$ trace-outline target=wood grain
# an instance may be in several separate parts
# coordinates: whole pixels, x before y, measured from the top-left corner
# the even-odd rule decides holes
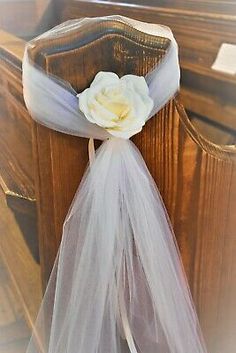
[[[183,0],[126,0],[125,3],[128,4],[146,6],[154,6],[163,8],[179,10],[183,10],[187,12],[198,12],[211,16],[214,14],[217,14],[222,16],[227,15],[231,15],[236,13],[236,6],[235,2],[231,1],[223,0],[209,0],[205,1],[199,0],[197,2],[194,0],[187,0],[189,1]],[[104,2],[117,3],[117,0],[104,0]],[[120,0],[119,3],[123,3]]]
[[[21,37],[27,37],[34,32],[34,28],[37,21],[36,0],[23,0],[19,1],[15,0],[0,0],[0,28],[15,34]]]
[[[37,237],[36,214],[34,178],[32,151],[32,123],[24,104],[21,77],[21,64],[24,52],[25,42],[18,38],[3,31],[0,31],[0,67],[1,71],[0,80],[1,85],[0,100],[0,147],[1,151],[0,158],[0,185],[5,194],[8,205],[14,212],[16,218],[24,234],[30,248],[36,259],[38,259],[38,246]]]
[[[20,230],[14,218],[12,213],[8,208],[5,202],[4,194],[0,191],[0,256],[8,272],[12,284],[17,296],[17,301],[14,301],[22,308],[21,310],[22,316],[24,312],[28,324],[31,329],[36,318],[42,296],[40,268],[31,255]],[[10,320],[10,315],[7,319]]]
[[[139,70],[140,74],[160,59],[168,45],[169,40],[151,41],[150,46],[146,46],[147,42],[146,36],[140,37],[140,47],[134,40],[138,40],[136,31],[131,31],[127,35],[131,38],[123,39],[124,25],[113,22],[111,29],[114,33],[106,34],[107,26],[101,22],[97,33],[99,37],[98,41],[91,42],[90,37],[95,35],[94,28],[87,28],[78,32],[70,33],[68,37],[62,38],[59,43],[51,40],[48,44],[43,41],[38,43],[36,47],[29,53],[38,64],[44,65],[47,70],[64,78],[68,78],[74,87],[79,91],[83,90],[92,80],[97,72],[101,70],[113,71],[122,74]],[[72,199],[82,177],[87,163],[87,140],[75,138],[54,132],[40,126],[35,126],[35,149],[37,171],[36,176],[38,211],[40,233],[41,263],[44,281],[47,281],[57,251],[61,236],[62,224]],[[138,56],[138,52],[153,59],[146,60],[146,66],[140,64],[144,60]],[[103,59],[108,52],[112,54],[113,59],[106,62]],[[63,52],[63,45],[68,45],[68,40],[71,46],[72,50]],[[61,48],[61,52],[58,56],[54,54]],[[42,48],[47,60],[41,53]],[[96,51],[96,56],[90,54]],[[84,40],[88,42],[84,46]]]
[[[165,202],[177,238],[186,272],[210,353],[233,353],[235,345],[234,333],[236,322],[235,298],[236,294],[236,265],[234,258],[236,248],[234,211],[236,204],[236,148],[228,146],[220,146],[206,140],[193,126],[180,103],[180,98],[176,97],[174,101],[169,102],[158,115],[149,121],[141,133],[134,137],[134,141],[139,148],[159,188]],[[117,72],[120,76],[126,73],[145,74],[164,55],[169,41],[163,43],[161,39],[139,33],[125,25],[112,21],[98,19],[96,25],[85,25],[78,31],[69,33],[57,40],[41,40],[30,52],[31,58],[48,71],[70,81],[73,87],[79,92],[89,85],[96,73],[102,69]],[[37,192],[41,259],[44,282],[46,284],[60,241],[63,221],[69,206],[87,163],[87,141],[57,133],[41,126],[35,125],[34,135],[35,159],[37,166]]]
[[[144,1],[112,1],[71,0],[59,2],[60,7],[58,11],[60,15],[59,21],[62,22],[69,19],[84,17],[92,17],[108,15],[119,14],[140,20],[146,22],[168,25],[173,31],[179,45],[180,51],[180,59],[182,70],[182,86],[184,89],[184,93],[182,97],[185,107],[197,114],[206,116],[210,120],[214,122],[220,122],[223,126],[227,126],[236,131],[236,98],[235,94],[236,90],[236,81],[235,76],[214,71],[211,68],[221,44],[224,42],[236,44],[236,16],[235,3],[231,2],[207,1],[154,1],[150,0]]]
[[[30,336],[30,331],[24,319],[23,315],[23,311],[13,284],[2,261],[0,257],[0,349],[1,353],[25,353],[26,349]]]
[[[236,144],[236,134],[234,133],[229,129],[222,129],[222,126],[217,124],[209,124],[209,120],[201,116],[197,116],[191,113],[189,113],[189,117],[193,125],[198,132],[200,134],[205,137],[212,142],[221,145],[228,145],[235,146]]]

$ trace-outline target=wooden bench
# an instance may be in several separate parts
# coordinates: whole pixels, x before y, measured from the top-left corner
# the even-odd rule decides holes
[[[178,99],[168,104],[158,115],[150,120],[141,133],[134,137],[134,141],[140,149],[165,201],[175,232],[191,289],[210,352],[233,353],[232,348],[235,342],[233,336],[236,320],[235,302],[236,288],[234,277],[236,266],[234,259],[236,244],[234,235],[235,219],[233,212],[236,206],[236,149],[232,146],[218,146],[205,139],[192,125]],[[114,71],[122,75],[128,72],[145,74],[148,67],[143,64],[142,58],[147,56],[150,67],[157,60],[160,54],[158,50],[158,41],[149,36],[136,35],[132,29],[113,21],[98,21],[98,25],[85,25],[78,31],[67,33],[58,40],[42,40],[39,46],[34,46],[30,53],[33,61],[48,71],[68,80],[77,91],[81,91],[88,86],[96,73],[100,70]],[[88,161],[87,150],[87,140],[58,133],[36,124],[34,132],[35,154],[37,168],[36,195],[38,205],[40,250],[41,265],[44,281],[47,281],[60,242],[63,221]],[[104,62],[105,53],[109,53]]]
[[[210,352],[232,353],[235,345],[234,331],[236,323],[235,301],[236,293],[236,285],[235,281],[236,267],[234,256],[236,249],[234,212],[236,205],[236,151],[234,146],[220,146],[205,139],[194,127],[177,100],[171,104],[146,126],[143,132],[134,138],[143,155],[164,199],[173,224],[190,285]],[[27,200],[28,205],[35,204],[36,197],[39,223],[40,258],[43,282],[46,284],[60,241],[63,220],[87,163],[87,141],[57,133],[33,123],[26,111],[23,102],[21,80],[21,64],[24,42],[2,33],[2,42],[0,46],[0,76],[5,96],[1,104],[5,104],[10,123],[15,115],[16,122],[25,126],[24,138],[17,150],[33,152],[18,173],[25,169],[26,178],[23,185],[27,185],[26,200],[31,190],[33,197]],[[212,61],[221,40],[220,33],[225,23],[228,38],[233,40],[235,18],[226,12],[223,16],[209,13],[196,13],[198,9],[181,9],[164,6],[157,7],[149,4],[138,6],[130,1],[130,4],[118,4],[114,1],[71,1],[55,3],[56,15],[54,21],[58,23],[69,18],[119,13],[146,21],[168,24],[173,28],[182,51],[181,62],[183,71],[182,98],[189,110],[197,114],[205,115],[213,121],[235,130],[234,114],[235,110],[233,99],[225,105],[221,104],[219,83],[226,87],[235,87],[234,77],[213,72],[208,65],[202,64],[197,57],[191,59],[193,44],[189,38],[200,38],[202,50],[200,57],[209,58],[207,48],[208,43]],[[116,31],[117,25],[110,23],[105,29],[101,40],[96,40],[98,33],[96,28],[84,29],[76,35],[86,41],[88,45],[82,46],[77,42],[76,58],[73,45],[68,52],[63,45],[71,40],[67,36],[64,43],[55,43],[59,55],[53,54],[46,42],[43,51],[48,60],[47,70],[72,80],[75,88],[80,89],[85,88],[99,69],[105,69],[120,72],[119,62],[125,63],[123,70],[141,71],[142,67],[135,63],[140,62],[142,47],[140,43],[128,43],[124,33],[121,37]],[[63,65],[66,59],[75,74],[69,76]],[[104,53],[109,50],[112,54],[104,68]],[[9,160],[22,156],[14,150],[9,155]],[[149,53],[153,61],[154,50],[151,46]],[[32,173],[32,159],[36,177]],[[183,31],[189,28],[188,37]],[[204,7],[204,3],[200,2],[200,9]],[[86,74],[81,75],[81,67]],[[38,58],[35,52],[36,63]],[[214,37],[216,42],[212,44]]]
[[[236,130],[236,77],[231,75],[214,71],[210,68],[215,59],[221,43],[225,42],[236,44],[236,6],[234,3],[205,1],[165,1],[145,0],[139,1],[135,0],[131,1],[106,1],[100,0],[96,1],[90,0],[65,0],[57,4],[59,5],[58,15],[58,21],[62,22],[68,19],[75,18],[119,14],[148,22],[168,25],[173,31],[180,47],[180,57],[182,72],[182,86],[181,93],[184,105],[187,110],[201,116],[206,117],[214,123],[220,124],[230,129]]]
[[[25,107],[22,93],[21,70],[21,66],[24,50],[25,42],[8,33],[0,31],[0,63],[1,73],[0,80],[1,84],[0,101],[0,146],[1,150],[0,159],[1,170],[0,179],[0,184],[6,196],[6,200],[8,205],[13,211],[16,217],[35,258],[38,258],[35,194],[33,161],[32,154],[32,123]]]

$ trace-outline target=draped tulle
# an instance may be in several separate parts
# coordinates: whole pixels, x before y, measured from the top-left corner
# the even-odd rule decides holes
[[[50,74],[46,74],[41,68],[30,62],[28,55],[28,49],[39,40],[56,38],[64,34],[68,31],[78,30],[84,23],[89,22],[91,25],[96,22],[97,18],[86,18],[82,19],[68,21],[56,27],[34,39],[33,44],[29,43],[26,47],[23,63],[23,72],[22,76],[25,102],[28,109],[34,119],[41,124],[46,126],[51,129],[72,135],[83,137],[89,137],[103,140],[112,136],[106,130],[97,125],[90,123],[79,109],[79,105],[77,93],[71,86],[69,82]],[[99,19],[118,21],[126,24],[146,33],[171,39],[169,49],[161,62],[148,73],[145,78],[149,88],[149,94],[154,103],[153,109],[148,118],[149,119],[161,109],[175,94],[179,88],[180,72],[178,57],[178,47],[171,31],[169,28],[161,25],[149,24],[120,16],[110,16]]]
[[[154,182],[139,152],[132,142],[114,138],[104,142],[97,153],[95,160],[89,168],[80,186],[64,225],[64,230],[58,258],[43,303],[36,327],[36,334],[32,338],[27,353],[40,352],[36,338],[46,336],[42,352],[56,353],[82,353],[87,352],[110,353],[132,352],[153,353],[201,353],[205,350],[196,316],[172,231],[161,199]],[[136,350],[129,350],[124,339],[130,330]],[[56,286],[54,308],[52,301],[56,278]],[[132,337],[128,343],[132,349]],[[127,315],[127,321],[123,320]]]
[[[131,141],[111,137],[105,130],[94,124],[89,123],[79,110],[77,94],[68,83],[45,73],[30,63],[26,51],[23,66],[24,95],[27,107],[35,120],[55,130],[74,135],[105,140],[88,168],[76,194],[64,224],[61,244],[28,348],[26,353],[206,353],[206,350],[170,223],[160,195],[140,153]],[[154,101],[153,114],[160,110],[175,93],[179,86],[179,70],[177,45],[170,30],[162,26],[146,24],[118,16],[111,16],[112,20],[122,21],[142,31],[156,35],[162,35],[171,39],[170,49],[161,63],[146,76],[150,94]],[[95,19],[70,21],[44,34],[40,39],[59,36],[68,31],[78,28],[85,21],[95,21]]]

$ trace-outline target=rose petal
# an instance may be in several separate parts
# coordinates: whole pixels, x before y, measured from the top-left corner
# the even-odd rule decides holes
[[[133,89],[137,92],[139,92],[143,95],[145,96],[149,94],[149,89],[146,82],[145,78],[142,76],[138,76],[129,74],[122,77],[121,80],[122,81],[126,82],[128,85],[132,85]]]
[[[90,87],[78,95],[79,99],[79,107],[89,121],[98,125],[106,129],[111,135],[122,138],[128,138],[141,131],[153,107],[153,101],[149,96],[149,92],[147,84],[143,76],[128,75],[124,76],[120,79],[115,73],[109,72],[99,72],[96,76]]]
[[[107,72],[101,71],[97,73],[92,83],[91,83],[90,87],[94,87],[102,84],[104,86],[106,83],[117,82],[115,83],[119,82],[120,79],[119,79],[118,75],[112,72]]]

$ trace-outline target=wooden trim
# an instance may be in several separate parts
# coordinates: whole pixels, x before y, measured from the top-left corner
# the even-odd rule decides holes
[[[219,145],[210,141],[198,132],[190,120],[182,104],[183,99],[186,96],[180,97],[182,96],[178,96],[175,100],[176,107],[179,113],[180,119],[184,126],[187,135],[201,148],[207,153],[213,157],[219,159],[223,161],[230,161],[228,160],[236,161],[236,146],[229,145]]]
[[[205,1],[201,0],[196,1],[196,0],[166,0],[129,0],[123,1],[111,0],[108,2],[115,3],[125,3],[130,6],[134,6],[139,5],[153,7],[157,6],[161,8],[165,8],[183,10],[194,11],[206,13],[210,13],[215,14],[213,13],[226,14],[232,14],[236,13],[236,6],[235,1],[229,1],[225,0],[221,1],[217,0],[209,0]]]
[[[187,89],[183,87],[181,90],[181,99],[185,108],[189,111],[193,112],[204,117],[207,117],[210,121],[218,123],[224,127],[229,128],[232,132],[236,130],[236,125],[235,121],[236,119],[235,114],[236,106],[227,105],[226,107],[222,106],[222,103],[216,101],[214,96],[209,95],[205,94],[205,95],[200,92],[194,91],[189,88]]]
[[[82,0],[75,0],[71,2],[71,6],[76,5],[78,2],[82,8],[84,5],[94,7],[95,4],[97,9],[99,8],[112,9],[113,13],[116,14],[116,11],[113,11],[119,8],[119,10],[124,11],[140,12],[144,13],[145,12],[151,13],[153,17],[158,13],[158,16],[163,15],[171,17],[176,16],[184,18],[191,20],[191,18],[197,19],[201,21],[207,21],[205,20],[216,22],[214,21],[219,21],[234,22],[235,26],[236,18],[236,13],[235,15],[231,12],[230,14],[214,13],[202,11],[192,10],[186,10],[183,8],[179,8],[156,6],[144,5],[122,2],[115,2],[100,0],[90,0],[86,1]]]

